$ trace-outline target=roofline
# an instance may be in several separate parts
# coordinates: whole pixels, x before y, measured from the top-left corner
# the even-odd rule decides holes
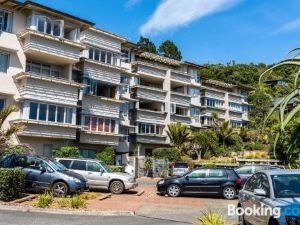
[[[51,11],[55,13],[63,15],[70,18],[81,22],[84,23],[89,26],[93,26],[96,24],[94,23],[80,18],[64,12],[60,11],[44,5],[42,5],[38,3],[31,1],[25,1],[22,5],[21,3],[21,8],[26,7],[28,5],[36,6],[37,7],[41,8],[45,10]]]
[[[118,35],[114,33],[107,31],[104,30],[96,27],[92,27],[88,29],[90,29],[90,30],[103,34],[107,35],[120,40],[125,43],[127,42],[127,38],[120,35]]]

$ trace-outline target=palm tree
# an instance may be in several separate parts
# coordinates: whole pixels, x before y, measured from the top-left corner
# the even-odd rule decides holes
[[[23,128],[23,124],[12,124],[9,128],[5,129],[3,125],[4,125],[4,122],[8,117],[11,113],[18,111],[18,109],[17,107],[12,105],[12,106],[7,107],[0,111],[0,155],[2,154],[7,147],[9,147],[9,141],[13,135],[19,131]]]
[[[219,124],[218,123],[218,113],[216,112],[212,112],[211,114],[213,127],[214,131],[216,131]]]
[[[192,135],[190,129],[185,125],[179,122],[175,123],[173,123],[168,125],[168,129],[166,132],[168,136],[170,139],[171,144],[177,149],[180,151],[182,151],[186,143],[191,140]]]
[[[234,133],[234,131],[232,127],[230,127],[230,125],[229,121],[224,121],[220,126],[218,132],[218,134],[222,140],[223,144],[223,147],[225,147],[226,140]]]

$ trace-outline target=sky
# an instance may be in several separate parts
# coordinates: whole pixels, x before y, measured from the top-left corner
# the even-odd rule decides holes
[[[165,40],[172,40],[180,49],[184,60],[200,64],[207,63],[227,63],[233,60],[238,63],[264,63],[271,64],[284,59],[290,49],[300,46],[300,7],[299,0],[34,0],[34,1],[90,21],[94,22],[97,27],[126,37],[132,42],[137,42],[141,35],[149,38],[158,46]]]

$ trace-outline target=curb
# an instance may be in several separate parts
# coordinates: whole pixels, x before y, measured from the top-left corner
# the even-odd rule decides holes
[[[43,213],[53,214],[68,215],[75,215],[102,216],[134,216],[136,212],[132,211],[97,211],[77,210],[72,210],[52,209],[44,209],[46,208],[41,209],[32,207],[25,207],[13,206],[1,205],[0,203],[0,210],[13,211],[24,212]]]

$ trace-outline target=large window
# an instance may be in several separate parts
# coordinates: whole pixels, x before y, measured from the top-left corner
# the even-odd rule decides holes
[[[93,117],[89,116],[85,116],[84,119],[84,127],[83,129],[87,131],[97,132],[114,133],[115,133],[116,128],[116,121],[113,119],[105,118]]]
[[[72,120],[73,114],[73,108],[68,108],[68,107],[52,105],[41,103],[30,102],[29,105],[29,119],[36,120],[54,122],[62,123],[73,124],[73,118]]]
[[[205,98],[203,103],[205,106],[216,107],[222,108],[224,104],[224,101],[216,99]]]
[[[229,102],[229,107],[231,110],[240,111],[241,111],[241,104],[236,103],[232,102]]]
[[[154,124],[140,123],[138,125],[138,133],[141,134],[154,134],[161,135],[162,133],[162,127],[158,125]]]
[[[59,71],[58,67],[56,66],[45,64],[43,64],[31,61],[27,61],[26,64],[26,72],[28,72],[45,75],[48,76],[59,77],[60,72]]]
[[[237,121],[231,120],[230,123],[231,127],[234,128],[240,128],[242,126],[242,122],[241,121]]]
[[[12,13],[4,10],[0,9],[0,31],[11,32],[12,32],[12,20],[13,18]]]
[[[85,78],[84,79],[84,84],[88,85],[87,86],[84,90],[84,94],[88,94],[98,96],[115,99],[116,97],[117,87],[104,83],[98,81],[93,79]]]
[[[196,117],[200,115],[200,109],[198,108],[193,107],[189,110],[192,110],[190,112],[192,113],[190,113],[192,117]]]
[[[1,53],[0,51],[0,73],[7,73],[7,70],[9,66],[9,54]]]
[[[62,20],[53,20],[45,16],[40,16],[40,15],[36,17],[37,19],[37,30],[41,32],[49,34],[60,37],[63,37],[64,25],[64,21]]]
[[[0,110],[3,110],[5,107],[5,102],[6,104],[5,99],[1,99],[0,97]]]
[[[90,59],[98,61],[109,64],[113,65],[117,65],[118,63],[118,55],[108,51],[99,49],[93,48],[90,47],[88,53],[89,60]]]
[[[193,81],[193,82],[198,83],[202,82],[201,81],[200,75],[200,71],[197,69],[193,69],[189,68],[188,71],[189,75],[190,74]]]

